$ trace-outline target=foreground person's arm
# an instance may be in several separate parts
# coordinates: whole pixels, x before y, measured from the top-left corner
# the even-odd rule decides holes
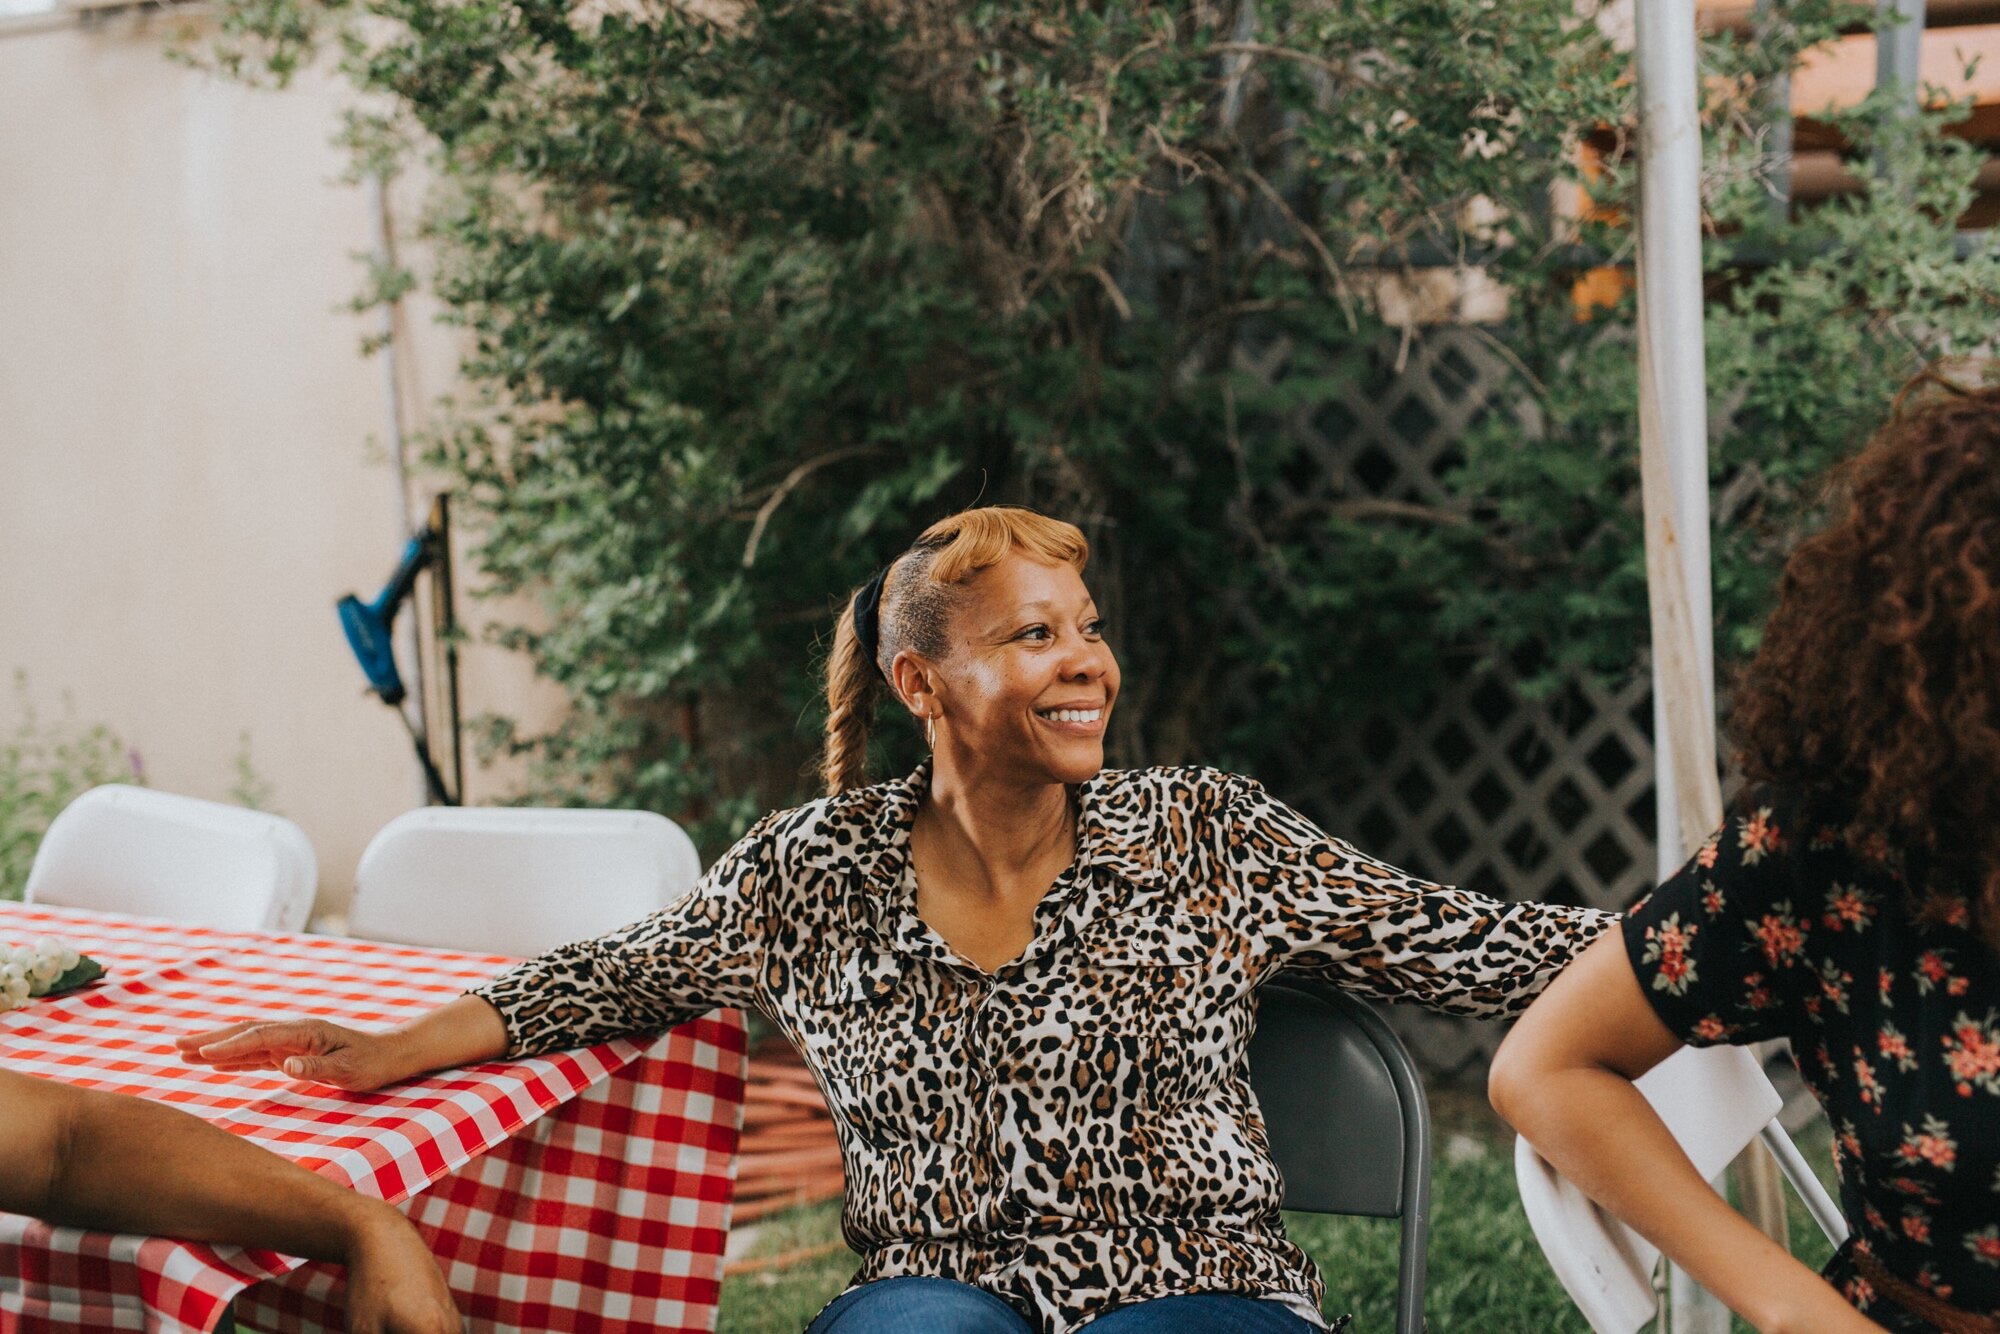
[[[228,1242],[347,1266],[347,1327],[362,1334],[441,1334],[461,1328],[451,1297],[421,1236],[406,1218],[384,1202],[355,1193],[193,1116],[143,1099],[98,1093],[0,1070],[0,1209],[36,1216],[61,1225]]]
[[[1875,1328],[1824,1281],[1736,1213],[1706,1184],[1632,1081],[1685,1043],[1699,1046],[1772,1040],[1817,1041],[1823,1011],[1820,972],[1804,950],[1799,922],[1811,920],[1826,891],[1825,868],[1806,863],[1809,821],[1765,806],[1728,821],[1691,859],[1553,983],[1504,1042],[1493,1065],[1489,1090],[1495,1107],[1568,1179],[1647,1238],[1732,1308],[1763,1330],[1859,1331]]]
[[[1869,1332],[1879,1328],[1852,1308],[1833,1287],[1735,1211],[1702,1177],[1632,1081],[1683,1045],[1648,1004],[1620,938],[1614,933],[1597,941],[1549,986],[1505,1040],[1491,1068],[1489,1091],[1494,1106],[1566,1179],[1642,1235],[1759,1331]]]
[[[382,1033],[366,1033],[319,1020],[242,1023],[177,1039],[183,1060],[223,1070],[271,1070],[353,1091],[366,1091],[442,1069],[570,1049],[636,1033],[660,1032],[721,1006],[757,1005],[769,932],[763,888],[773,854],[768,819],[747,834],[678,902],[616,932],[564,946],[509,970],[444,1006]]]

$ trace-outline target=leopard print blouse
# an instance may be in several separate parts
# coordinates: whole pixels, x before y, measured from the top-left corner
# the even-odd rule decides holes
[[[929,777],[927,766],[906,779],[848,792],[764,818],[678,903],[612,935],[551,951],[474,990],[501,1012],[516,1054],[538,1054],[674,1025],[720,1005],[758,1008],[797,1045],[825,1093],[839,1129],[847,1183],[844,1235],[864,1260],[854,1282],[926,1274],[973,1284],[1006,1300],[1046,1334],[1066,1334],[1117,1305],[1178,1293],[1225,1291],[1276,1299],[1320,1326],[1323,1284],[1311,1260],[1284,1236],[1280,1179],[1245,1069],[1258,985],[1281,969],[1302,970],[1366,996],[1472,1016],[1513,1015],[1611,918],[1587,909],[1498,901],[1424,882],[1359,854],[1244,779],[1197,767],[1103,772],[1077,789],[1077,854],[1036,909],[1034,938],[1020,957],[990,975],[960,958],[918,917],[908,831]]]

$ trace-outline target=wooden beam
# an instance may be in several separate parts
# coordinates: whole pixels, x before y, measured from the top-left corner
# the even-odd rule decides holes
[[[2000,106],[2000,23],[1927,30],[1923,35],[1919,59],[1919,84],[1939,89],[1948,98],[1972,97],[1976,106]],[[1808,51],[1793,74],[1791,105],[1795,115],[1813,116],[1858,105],[1875,88],[1877,40],[1873,33],[1846,37]],[[1971,78],[1965,77],[1968,63],[1978,62]]]
[[[1933,30],[1947,27],[2000,22],[2000,0],[1927,0],[1927,26]],[[1697,22],[1704,32],[1748,32],[1753,26],[1754,0],[1697,0]]]

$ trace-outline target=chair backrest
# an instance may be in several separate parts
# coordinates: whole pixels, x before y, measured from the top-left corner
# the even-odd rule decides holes
[[[1260,990],[1257,1029],[1249,1050],[1250,1078],[1266,1123],[1272,1152],[1285,1180],[1285,1208],[1301,1211],[1402,1219],[1397,1328],[1400,1334],[1421,1332],[1428,1227],[1431,1132],[1427,1103],[1413,1061],[1397,1036],[1365,1002],[1318,982],[1282,977]]]
[[[432,808],[411,811],[387,824],[370,843],[358,866],[348,929],[358,937],[526,958],[621,926],[669,904],[693,886],[701,873],[698,855],[689,837],[670,819],[645,811],[524,808]]]
[[[317,887],[317,863],[308,839],[295,823],[275,815],[128,785],[107,785],[91,789],[73,800],[53,821],[38,848],[25,891],[28,902],[114,912],[228,929],[299,930],[306,922]]]
[[[1823,1230],[1837,1243],[1846,1235],[1838,1211],[1775,1119],[1783,1101],[1750,1050],[1736,1047],[1685,1048],[1668,1058],[1635,1082],[1706,1180],[1715,1180],[1752,1140],[1763,1139]],[[1563,1286],[1597,1334],[1631,1334],[1656,1317],[1659,1301],[1651,1279],[1660,1253],[1634,1231],[1599,1208],[1541,1158],[1524,1138],[1516,1141],[1516,1179],[1523,1206],[1540,1245]]]

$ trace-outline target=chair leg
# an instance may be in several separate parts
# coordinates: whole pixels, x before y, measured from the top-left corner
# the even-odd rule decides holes
[[[1836,1247],[1848,1237],[1848,1226],[1837,1205],[1778,1121],[1774,1118],[1760,1133],[1760,1138],[1776,1160],[1781,1170],[1818,1226]]]
[[[1399,1260],[1396,1324],[1397,1334],[1425,1334],[1426,1325],[1424,1314],[1427,1238],[1427,1220],[1420,1212],[1404,1217]]]
[[[1415,1110],[1413,1143],[1406,1148],[1403,1211],[1400,1242],[1396,1334],[1425,1334],[1424,1312],[1429,1218],[1429,1169],[1431,1142],[1427,1105]]]

